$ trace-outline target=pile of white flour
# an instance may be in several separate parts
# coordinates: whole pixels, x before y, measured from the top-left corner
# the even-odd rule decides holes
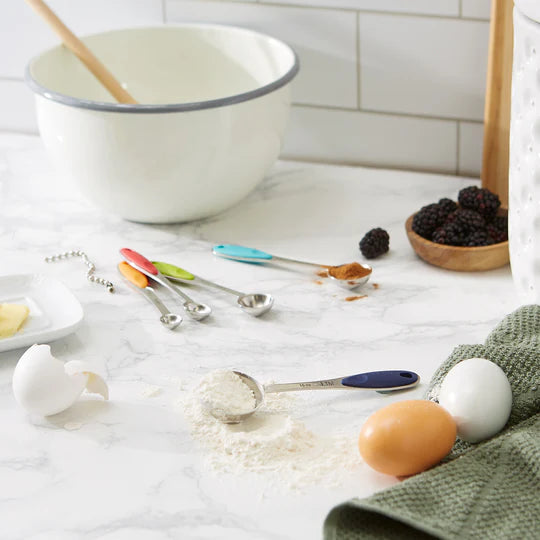
[[[253,410],[256,405],[256,400],[253,392],[234,371],[224,370],[217,370],[210,373],[201,380],[198,389],[198,393],[199,399],[207,404],[210,410],[225,414],[237,415],[247,413]]]
[[[183,405],[186,418],[190,425],[192,435],[206,451],[206,460],[212,470],[223,473],[252,472],[263,474],[269,483],[278,489],[287,488],[300,491],[308,485],[322,483],[327,487],[340,485],[352,470],[358,468],[361,462],[355,438],[343,435],[324,436],[313,433],[302,423],[289,415],[295,398],[287,394],[268,394],[261,409],[242,423],[233,425],[222,423],[209,414],[200,403],[201,387],[207,399],[209,390],[223,377],[223,372],[211,372],[202,382],[200,387],[189,394]],[[247,405],[248,397],[243,388],[239,395],[230,395],[221,388],[216,388],[216,396],[224,410]],[[250,389],[235,375],[243,386],[247,388],[253,397]],[[230,379],[226,386],[236,384]]]

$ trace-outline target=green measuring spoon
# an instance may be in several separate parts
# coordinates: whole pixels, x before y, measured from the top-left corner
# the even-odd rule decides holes
[[[162,262],[152,261],[155,267],[164,275],[171,278],[175,278],[181,281],[195,281],[195,276],[189,272],[177,266],[168,263]]]
[[[237,297],[237,303],[242,310],[252,316],[257,317],[269,311],[273,307],[274,300],[272,295],[256,293],[246,294],[205,279],[195,275],[175,265],[168,263],[157,261],[152,261],[155,267],[165,276],[172,281],[197,283],[218,289],[231,294]]]

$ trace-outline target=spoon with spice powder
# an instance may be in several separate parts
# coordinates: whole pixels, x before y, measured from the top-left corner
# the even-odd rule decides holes
[[[237,245],[225,244],[213,246],[213,251],[214,255],[233,260],[260,264],[277,261],[309,266],[319,269],[318,275],[321,277],[330,277],[336,284],[347,289],[353,289],[366,283],[370,278],[372,271],[372,267],[367,265],[356,262],[334,266],[314,263],[277,256],[252,248]]]

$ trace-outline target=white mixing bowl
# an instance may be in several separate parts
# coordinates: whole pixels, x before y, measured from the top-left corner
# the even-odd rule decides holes
[[[86,37],[84,41],[141,105],[118,104],[72,53],[61,45],[49,50],[29,62],[25,78],[35,94],[39,130],[53,162],[94,203],[129,220],[153,223],[182,222],[214,215],[238,202],[255,187],[278,156],[290,109],[290,82],[299,70],[298,58],[289,46],[271,37],[245,29],[216,25],[187,24],[111,31]]]

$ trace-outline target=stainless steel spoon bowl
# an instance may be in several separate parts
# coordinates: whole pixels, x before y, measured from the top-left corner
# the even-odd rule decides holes
[[[176,314],[172,313],[167,313],[162,315],[159,319],[163,326],[171,330],[175,329],[182,321],[182,317]]]
[[[363,389],[384,392],[403,390],[415,387],[420,381],[419,375],[413,372],[405,370],[389,370],[363,373],[339,378],[306,382],[262,385],[249,375],[238,371],[234,371],[251,390],[255,399],[255,406],[252,410],[238,414],[232,414],[222,409],[213,408],[211,403],[202,400],[202,405],[210,414],[223,423],[234,424],[242,422],[258,410],[263,403],[265,394],[270,393],[293,391],[342,389],[347,390]]]
[[[181,296],[185,301],[183,304],[183,308],[186,313],[193,319],[199,321],[204,319],[210,315],[212,311],[208,305],[202,303],[198,303],[194,301],[174,284],[173,287],[177,294]]]
[[[338,285],[343,288],[352,290],[366,283],[370,279],[372,271],[372,266],[365,264],[360,265],[368,271],[366,275],[359,278],[349,279],[340,279],[333,276],[328,271],[328,277],[334,282]]]
[[[236,424],[240,423],[248,418],[258,410],[264,401],[265,390],[263,386],[250,376],[238,371],[234,371],[251,390],[255,399],[255,407],[251,410],[245,413],[233,414],[220,408],[216,408],[213,404],[207,401],[201,400],[201,404],[205,410],[215,418],[220,421],[227,424]]]
[[[243,311],[255,317],[257,317],[269,311],[273,305],[274,301],[272,296],[267,294],[256,294],[241,294],[238,296],[237,303]]]

